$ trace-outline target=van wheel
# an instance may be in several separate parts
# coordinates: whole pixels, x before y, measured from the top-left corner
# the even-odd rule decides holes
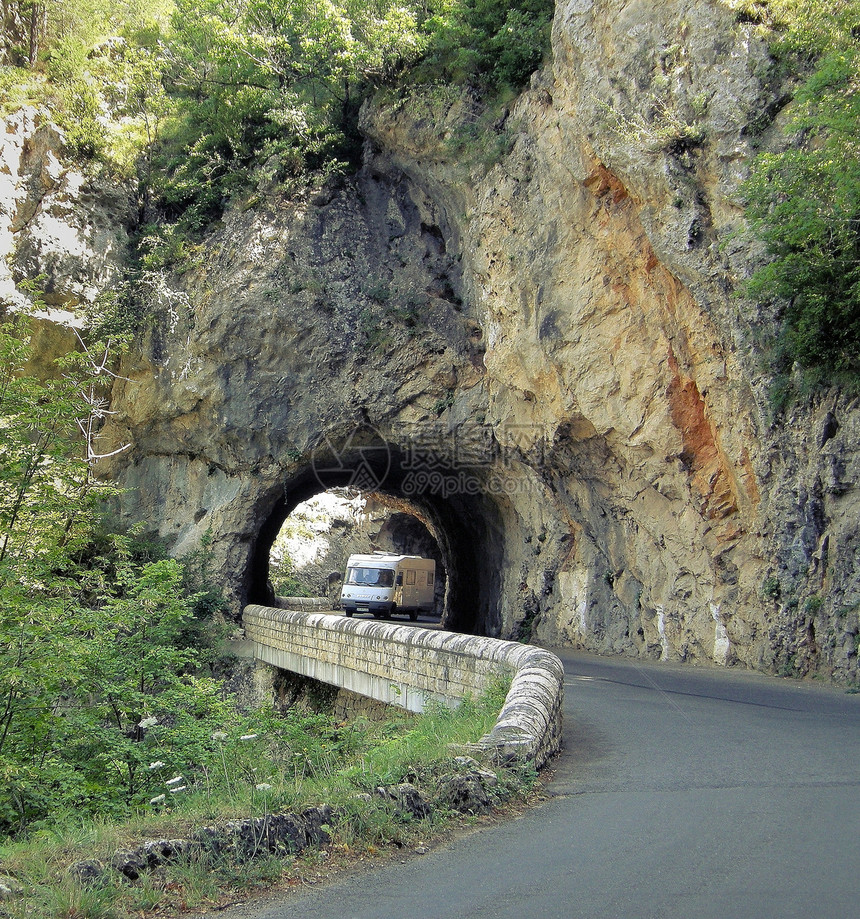
[[[409,612],[409,617],[412,622],[413,622],[417,621],[418,617],[418,610],[414,610]]]
[[[355,611],[351,610],[345,610],[345,616],[349,618],[353,617]]]

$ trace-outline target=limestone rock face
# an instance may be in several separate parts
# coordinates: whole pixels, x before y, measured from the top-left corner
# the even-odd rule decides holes
[[[747,665],[794,673],[821,666],[845,678],[857,671],[857,451],[847,431],[856,425],[856,404],[834,393],[781,422],[767,420],[767,371],[759,368],[753,340],[769,321],[732,297],[733,288],[762,255],[743,242],[739,187],[751,158],[750,136],[773,143],[766,126],[778,110],[779,88],[770,85],[767,48],[722,4],[574,0],[556,5],[552,65],[536,76],[503,125],[513,150],[480,181],[463,182],[439,143],[424,141],[409,106],[367,114],[366,129],[387,158],[448,202],[450,212],[465,212],[461,225],[465,283],[476,321],[486,330],[487,414],[500,441],[512,429],[525,440],[522,459],[543,481],[515,498],[525,544],[535,545],[535,556],[508,543],[505,559],[519,570],[503,595],[505,629],[524,618],[535,638],[594,649]]]
[[[457,252],[448,251],[449,220],[428,195],[401,176],[381,174],[370,164],[354,182],[337,184],[288,206],[275,196],[254,211],[231,212],[203,255],[202,264],[181,278],[166,278],[152,298],[164,317],[135,359],[127,361],[113,398],[116,414],[104,435],[104,453],[131,442],[133,462],[105,466],[128,486],[125,513],[157,521],[162,534],[174,539],[177,553],[196,547],[207,530],[214,534],[213,549],[233,583],[238,603],[264,589],[269,546],[286,511],[321,489],[320,471],[334,470],[333,484],[402,491],[402,479],[410,474],[405,459],[416,443],[447,447],[456,418],[475,419],[486,399],[481,344],[460,300],[461,271]],[[367,454],[397,465],[401,479],[386,481],[387,469],[363,470],[360,459]],[[487,593],[481,617],[471,607],[464,615],[482,631],[495,604]],[[484,513],[471,513],[460,527],[483,528]],[[336,476],[345,452],[352,466],[346,479]],[[450,514],[448,503],[426,513]],[[468,496],[473,505],[482,495]]]
[[[0,264],[0,302],[19,303],[23,300],[15,285],[20,281],[44,275],[42,286],[46,304],[67,308],[92,301],[116,280],[127,257],[128,229],[133,221],[132,199],[127,190],[89,175],[69,164],[64,154],[62,133],[34,108],[24,108],[0,124],[0,246],[6,257]]]
[[[772,321],[732,295],[762,254],[744,239],[739,189],[756,145],[776,144],[781,90],[771,83],[767,46],[721,2],[559,0],[553,26],[553,57],[491,130],[485,146],[505,151],[489,166],[462,141],[479,112],[474,99],[452,92],[366,105],[361,122],[367,141],[364,166],[355,177],[288,200],[262,181],[256,206],[231,210],[191,270],[151,279],[151,308],[158,321],[117,382],[103,453],[129,442],[131,449],[101,465],[127,488],[122,511],[128,520],[149,520],[181,555],[211,532],[213,556],[236,603],[265,600],[269,548],[288,510],[328,485],[349,485],[392,496],[436,533],[448,576],[447,623],[452,628],[636,656],[743,665],[784,673],[823,672],[839,680],[857,680],[860,424],[857,402],[834,390],[774,420],[767,407],[769,377],[754,344]],[[18,244],[16,260],[30,259],[28,245]]]

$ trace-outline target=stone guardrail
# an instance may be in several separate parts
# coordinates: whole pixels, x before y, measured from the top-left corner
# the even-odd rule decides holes
[[[495,679],[511,677],[511,686],[493,729],[480,740],[476,747],[500,760],[526,759],[539,768],[560,749],[563,693],[563,665],[556,655],[542,649],[509,641],[333,615],[250,605],[244,609],[245,636],[254,643],[254,656],[266,663],[412,711],[422,711],[430,699],[457,705],[464,697],[481,695]]]
[[[332,610],[332,605],[330,600],[326,598],[314,597],[308,598],[304,597],[282,596],[275,597],[275,606],[280,609],[289,610],[312,611],[324,612]]]

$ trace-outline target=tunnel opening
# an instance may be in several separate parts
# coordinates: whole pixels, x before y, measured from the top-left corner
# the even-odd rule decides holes
[[[500,593],[505,552],[502,512],[497,496],[483,488],[479,474],[464,478],[462,471],[435,458],[431,475],[427,468],[416,468],[414,457],[390,443],[370,440],[359,444],[353,436],[347,449],[316,452],[305,465],[265,495],[256,511],[257,533],[252,545],[244,588],[246,602],[274,605],[275,591],[271,576],[271,551],[285,522],[298,507],[319,494],[339,489],[372,496],[374,501],[386,505],[395,519],[388,534],[391,542],[379,548],[384,550],[401,538],[395,530],[408,516],[422,523],[433,540],[446,577],[445,594],[440,611],[442,628],[466,633],[498,636],[501,631]]]
[[[433,585],[424,590],[425,598],[432,597],[432,610],[421,610],[420,620],[424,623],[439,623],[447,618],[447,576],[445,560],[430,521],[417,516],[407,502],[374,492],[365,493],[349,488],[324,491],[297,506],[286,519],[270,550],[269,565],[269,580],[278,605],[289,605],[287,598],[310,597],[326,600],[332,610],[339,610],[348,558],[354,555],[375,556],[379,555],[420,557],[434,561]],[[378,611],[376,618],[385,618]]]

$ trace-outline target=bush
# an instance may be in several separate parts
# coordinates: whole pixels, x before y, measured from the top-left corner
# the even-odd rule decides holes
[[[745,287],[746,295],[759,302],[778,305],[783,319],[772,354],[777,373],[788,374],[795,363],[802,369],[807,383],[843,382],[855,389],[860,383],[860,80],[860,53],[853,38],[853,19],[834,17],[819,4],[803,7],[818,13],[807,34],[787,26],[781,45],[797,55],[817,55],[817,62],[792,103],[785,150],[759,155],[744,189],[751,226],[766,245],[772,261],[755,272]],[[840,4],[841,9],[858,13],[858,2]],[[791,9],[792,4],[782,3],[781,10]]]
[[[94,480],[88,462],[97,449],[96,421],[103,410],[96,383],[102,364],[97,347],[63,359],[56,380],[40,381],[22,372],[30,356],[27,317],[22,316],[0,325],[0,426],[5,439],[0,461],[0,832],[17,831],[61,808],[118,816],[143,803],[153,788],[147,765],[168,749],[179,767],[189,768],[200,759],[201,742],[226,718],[218,684],[199,675],[201,653],[185,637],[194,623],[193,600],[182,591],[183,572],[177,561],[152,557],[129,537],[105,535],[99,507],[114,489]]]
[[[426,58],[414,68],[418,77],[425,75],[435,81],[441,79],[456,83],[468,83],[479,89],[494,93],[506,88],[520,89],[527,81],[530,75],[540,64],[549,46],[549,36],[554,7],[552,0],[520,0],[511,4],[499,0],[454,0],[443,5],[440,11],[425,23],[429,38]]]

